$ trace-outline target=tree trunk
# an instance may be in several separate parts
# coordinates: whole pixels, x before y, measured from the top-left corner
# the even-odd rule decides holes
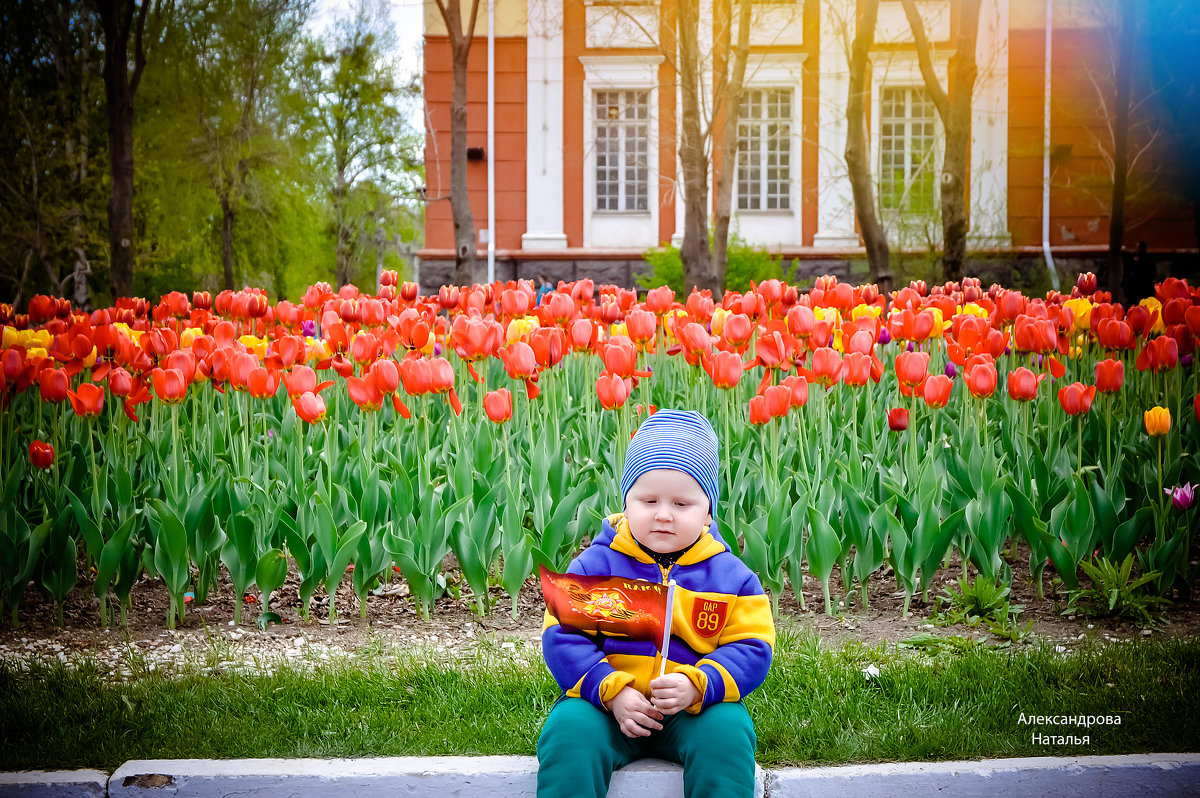
[[[949,92],[943,90],[933,69],[929,44],[914,0],[901,0],[914,36],[922,76],[943,124],[945,139],[945,149],[940,184],[940,204],[943,234],[943,276],[948,280],[957,282],[961,279],[966,247],[966,235],[968,231],[966,173],[969,157],[971,104],[978,70],[975,55],[981,0],[961,0],[954,51],[949,63]]]
[[[476,265],[477,244],[474,219],[470,204],[467,176],[467,76],[468,62],[480,0],[473,0],[467,25],[463,25],[460,0],[435,0],[448,34],[452,53],[453,83],[451,102],[451,146],[450,150],[451,184],[450,198],[455,238],[455,284],[462,285],[477,282]],[[494,158],[496,154],[489,152],[486,157]]]
[[[710,252],[708,232],[708,184],[709,162],[705,150],[700,108],[701,67],[698,38],[698,5],[688,2],[678,4],[679,75],[682,89],[680,158],[684,181],[684,227],[681,251],[684,291],[695,287],[720,293],[722,286],[717,283]]]
[[[222,258],[224,273],[224,290],[234,290],[234,280],[233,231],[235,219],[235,215],[230,198],[227,194],[221,194],[220,201],[222,212],[221,243]]]
[[[712,265],[716,287],[713,291],[714,299],[723,295],[728,263],[728,241],[732,210],[732,195],[737,173],[737,146],[738,118],[743,91],[746,66],[749,50],[749,32],[751,21],[752,0],[735,0],[738,11],[738,39],[735,47],[730,47],[729,25],[725,30],[725,49],[733,63],[727,69],[729,77],[723,99],[724,117],[723,136],[721,144],[722,162],[715,181],[716,203],[714,224]]]
[[[105,40],[105,63],[103,73],[105,86],[110,168],[110,198],[107,206],[110,250],[110,283],[114,302],[118,297],[132,294],[134,263],[133,229],[134,158],[133,153],[133,101],[145,64],[143,36],[150,0],[144,0],[137,6],[133,0],[96,0]],[[128,60],[129,39],[131,31],[134,35],[134,69],[130,75]]]
[[[450,156],[451,178],[451,204],[455,241],[455,282],[459,285],[467,285],[477,282],[476,267],[476,251],[477,247],[475,223],[470,203],[467,175],[467,64],[469,47],[453,47],[453,85],[451,105],[451,148]],[[493,158],[496,154],[489,152],[486,157]]]
[[[855,206],[855,210],[868,259],[870,282],[877,284],[881,292],[891,292],[893,281],[887,237],[878,217],[868,153],[866,134],[865,105],[868,92],[866,84],[866,70],[870,48],[873,46],[879,0],[863,0],[850,56],[850,75],[847,111],[847,140],[845,155]]]
[[[1112,292],[1114,301],[1123,303],[1125,298],[1122,286],[1124,274],[1123,247],[1125,220],[1125,199],[1128,168],[1128,136],[1134,41],[1136,33],[1136,3],[1123,3],[1122,8],[1122,21],[1120,46],[1116,78],[1117,82],[1116,117],[1114,128],[1114,149],[1113,188],[1106,274],[1108,286]]]

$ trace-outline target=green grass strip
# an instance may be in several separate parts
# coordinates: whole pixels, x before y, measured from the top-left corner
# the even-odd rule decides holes
[[[303,669],[284,664],[273,672],[146,674],[118,681],[93,664],[0,662],[0,770],[94,768],[112,770],[129,759],[534,754],[539,728],[558,693],[542,662],[491,654],[450,664],[401,650]],[[998,650],[963,642],[930,652],[852,644],[828,649],[815,636],[783,636],[768,681],[747,700],[758,732],[758,760],[763,765],[810,764],[1028,756],[1200,751],[1200,640],[1163,640],[1087,647],[1062,655],[1047,646]],[[1121,715],[1121,725],[1022,725],[1022,715]],[[1035,743],[1034,734],[1088,738],[1087,744]],[[868,680],[862,668],[875,664],[881,674]]]

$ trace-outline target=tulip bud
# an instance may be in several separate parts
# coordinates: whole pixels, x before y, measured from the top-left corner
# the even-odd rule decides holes
[[[909,423],[909,410],[906,408],[890,408],[887,413],[889,428],[893,431],[898,432],[907,430]]]

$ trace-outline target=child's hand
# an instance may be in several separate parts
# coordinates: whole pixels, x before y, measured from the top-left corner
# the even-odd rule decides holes
[[[683,673],[670,673],[649,682],[653,694],[651,699],[653,706],[666,715],[674,714],[690,706],[698,701],[700,696],[692,682]]]
[[[610,701],[610,708],[618,722],[622,733],[631,738],[649,736],[653,730],[661,730],[662,726],[658,721],[662,719],[662,713],[658,711],[644,695],[631,687],[626,686]]]

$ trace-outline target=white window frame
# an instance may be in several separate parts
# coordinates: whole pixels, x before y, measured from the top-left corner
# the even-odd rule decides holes
[[[882,209],[881,196],[881,150],[882,88],[926,88],[915,53],[901,52],[872,53],[871,60],[871,122],[870,159],[873,182],[875,187],[877,208],[891,244],[902,249],[915,246],[940,245],[942,238],[940,218],[940,187],[938,177],[941,173],[944,147],[944,129],[939,115],[934,110],[934,199],[935,215],[925,218]],[[943,50],[933,57],[933,71],[944,88],[948,83],[948,66],[949,52]]]
[[[658,244],[659,196],[659,171],[658,94],[657,77],[658,67],[664,59],[662,55],[627,55],[623,56],[579,56],[585,71],[584,90],[584,226],[583,247],[642,248]],[[647,91],[648,115],[647,123],[648,193],[646,210],[639,210],[597,211],[596,176],[596,120],[595,100],[597,91]]]
[[[747,65],[745,90],[775,90],[786,89],[791,91],[791,116],[789,120],[789,174],[788,209],[739,209],[738,182],[735,170],[732,190],[732,213],[731,230],[735,231],[750,245],[773,249],[803,246],[801,219],[803,175],[802,148],[803,119],[802,115],[804,66],[808,54],[752,54]],[[735,157],[734,170],[738,166]]]
[[[761,94],[755,105],[761,112],[769,107],[767,95],[772,92],[786,93],[788,97],[788,114],[777,119],[767,116],[752,116],[743,121],[740,107],[738,111],[738,144],[735,157],[735,199],[739,212],[776,211],[791,211],[791,172],[795,157],[792,139],[794,120],[795,89],[790,86],[767,87],[763,86],[748,86],[743,93],[749,96]],[[753,138],[753,146],[747,148],[747,152],[757,151],[759,162],[754,170],[757,174],[751,176],[751,181],[758,185],[757,196],[744,194],[742,181],[743,169],[751,169],[743,163],[741,127],[744,123],[755,127],[759,133]],[[786,190],[778,194],[771,194],[771,181],[769,176],[772,141],[779,141],[786,146],[787,165],[774,164],[775,168],[784,170],[787,176],[783,181]],[[788,127],[786,137],[770,138],[764,129],[775,120]],[[758,203],[757,207],[743,207],[743,201],[749,205],[755,199]],[[776,199],[781,204],[771,207],[770,201]],[[778,155],[786,154],[781,145]]]
[[[878,161],[875,167],[878,178],[880,207],[884,214],[907,215],[914,212],[910,207],[913,183],[911,156],[913,145],[913,130],[912,103],[915,93],[923,94],[927,99],[930,112],[928,119],[932,127],[929,154],[924,162],[917,167],[928,174],[930,187],[930,211],[935,210],[938,202],[937,157],[939,138],[937,130],[938,116],[924,84],[917,85],[888,83],[880,86],[878,129]],[[883,118],[884,93],[893,91],[904,92],[905,102],[905,114],[903,118],[896,117],[904,127],[903,165],[905,173],[903,189],[900,197],[901,203],[891,207],[884,205],[890,192],[885,189],[886,177],[883,170],[884,142],[885,135],[883,125],[897,123]],[[893,132],[889,137],[896,138]]]
[[[595,194],[592,199],[592,211],[599,213],[648,212],[650,199],[649,170],[649,138],[650,114],[648,89],[595,89],[592,96],[594,115],[592,122],[596,154]],[[615,181],[601,180],[599,175],[601,150],[599,142],[602,127],[610,129],[605,137],[614,140],[616,164],[605,163],[604,168],[615,174]],[[616,190],[614,207],[601,207],[601,185],[611,184]],[[601,97],[606,101],[610,109],[614,98],[620,115],[615,119],[604,120],[599,114]],[[637,168],[638,144],[645,159],[645,181],[630,175],[630,168]],[[637,106],[638,94],[645,106],[643,117],[629,116],[631,105]],[[632,133],[637,128],[644,129],[644,140]],[[604,199],[611,200],[615,195],[607,194]]]

